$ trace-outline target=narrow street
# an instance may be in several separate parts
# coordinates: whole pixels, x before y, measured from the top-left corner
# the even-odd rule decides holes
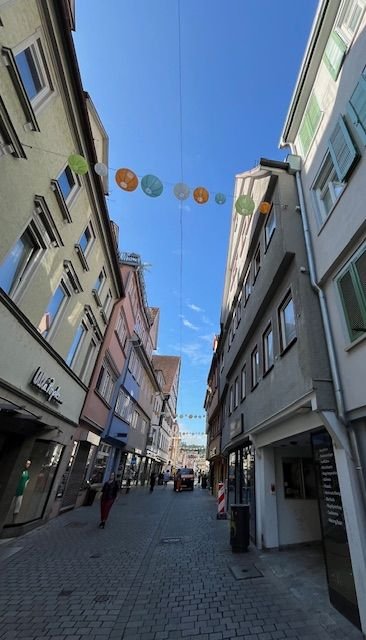
[[[216,520],[216,500],[198,486],[194,492],[173,493],[171,482],[167,487],[157,486],[151,495],[147,487],[135,488],[127,495],[122,493],[111,512],[105,531],[98,529],[98,504],[68,512],[22,538],[0,542],[0,639],[5,640],[168,640],[193,637],[198,640],[219,640],[227,638],[239,638],[247,640],[358,640],[363,636],[310,588],[302,590],[297,566],[297,589],[290,576],[289,552],[263,553],[251,548],[247,554],[233,554],[230,547],[228,521]],[[282,575],[273,569],[276,564],[282,567]]]

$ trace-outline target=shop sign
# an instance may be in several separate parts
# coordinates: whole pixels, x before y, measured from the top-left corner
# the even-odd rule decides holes
[[[61,405],[63,402],[60,391],[60,386],[56,386],[54,377],[48,377],[46,373],[39,367],[38,367],[31,381],[31,383],[42,391],[46,395],[49,402],[53,401]]]

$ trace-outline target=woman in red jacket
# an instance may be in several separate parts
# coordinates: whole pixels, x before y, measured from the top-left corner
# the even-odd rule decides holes
[[[118,484],[115,478],[115,474],[112,472],[110,477],[108,481],[104,483],[102,490],[102,494],[100,502],[101,516],[101,521],[98,527],[104,529],[110,510],[117,496],[118,492]]]

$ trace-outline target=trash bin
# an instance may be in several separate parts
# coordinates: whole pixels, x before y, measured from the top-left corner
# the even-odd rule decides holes
[[[244,552],[248,551],[249,543],[249,504],[233,504],[231,507],[230,536],[230,543],[232,548],[232,552]]]
[[[88,489],[87,489],[84,501],[83,506],[91,506],[93,503],[97,492],[96,490],[91,488],[92,487],[88,487]]]

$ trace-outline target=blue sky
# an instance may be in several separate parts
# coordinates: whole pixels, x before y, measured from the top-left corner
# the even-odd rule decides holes
[[[256,165],[261,157],[285,160],[286,150],[278,150],[278,142],[316,10],[318,0],[163,0],[77,0],[75,41],[84,87],[90,94],[109,136],[110,149],[109,166],[110,194],[108,198],[110,216],[120,227],[120,250],[140,253],[142,261],[151,265],[145,273],[148,304],[160,308],[159,354],[182,355],[182,365],[177,413],[202,416],[208,370],[211,362],[213,335],[218,333],[230,223],[235,175]],[[155,173],[163,183],[164,189],[160,198],[149,198],[138,188],[133,194],[122,191],[114,181],[115,170],[128,166],[140,177]],[[192,189],[203,185],[210,193],[208,204],[198,206],[191,197],[181,205],[173,194],[173,185],[183,180]],[[206,429],[204,418],[180,419],[181,431],[201,433]],[[217,191],[227,194],[226,204],[220,206],[213,201]],[[204,437],[187,439],[203,443]]]

